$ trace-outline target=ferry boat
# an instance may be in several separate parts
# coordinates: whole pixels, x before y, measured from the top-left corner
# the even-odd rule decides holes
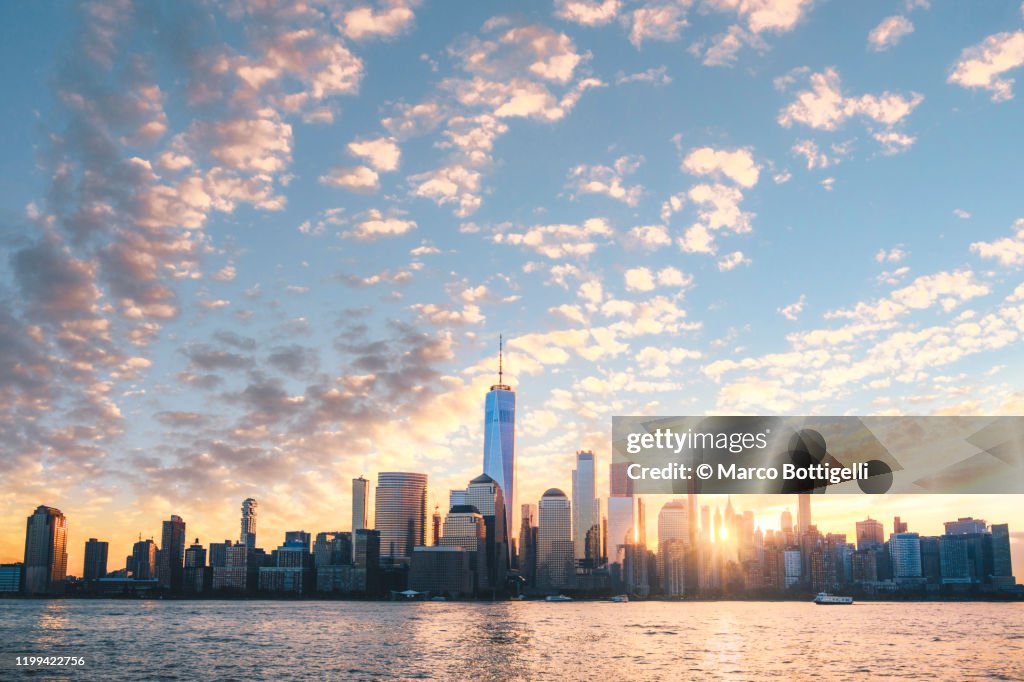
[[[821,592],[814,598],[814,603],[820,605],[850,605],[854,603],[853,598],[848,596],[833,595],[825,592]]]
[[[551,602],[561,602],[572,601],[572,598],[564,595],[550,595],[545,598],[546,601]]]
[[[609,599],[610,602],[617,603],[625,603],[629,602],[629,597],[626,594],[613,596]]]

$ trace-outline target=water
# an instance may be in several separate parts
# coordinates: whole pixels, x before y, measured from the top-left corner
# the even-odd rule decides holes
[[[870,603],[825,607],[802,603],[719,602],[715,603],[429,603],[233,601],[0,600],[0,679],[41,679],[288,680],[293,679],[594,680],[720,679],[724,680],[977,679],[1024,679],[1024,603]],[[14,655],[84,655],[86,666],[31,673],[11,667]]]

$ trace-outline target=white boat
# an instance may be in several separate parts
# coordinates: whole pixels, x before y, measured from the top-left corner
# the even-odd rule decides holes
[[[546,601],[551,602],[561,602],[572,601],[572,598],[564,595],[550,595],[545,598]]]
[[[850,605],[854,603],[853,598],[848,596],[833,595],[825,592],[817,593],[813,603],[820,605]]]
[[[608,601],[615,603],[625,603],[629,602],[629,597],[625,594],[613,596]]]

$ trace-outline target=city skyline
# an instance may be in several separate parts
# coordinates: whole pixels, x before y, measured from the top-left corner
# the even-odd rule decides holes
[[[1,47],[6,93],[0,278],[0,559],[20,561],[25,517],[41,504],[60,508],[70,521],[69,566],[81,573],[85,539],[107,540],[111,557],[125,556],[140,534],[162,541],[162,523],[177,514],[189,525],[186,540],[236,538],[239,500],[259,499],[260,535],[348,527],[353,478],[406,471],[428,475],[427,514],[479,474],[487,432],[481,407],[490,386],[509,385],[516,397],[515,484],[507,498],[512,538],[524,503],[555,487],[571,495],[575,452],[596,453],[595,489],[608,490],[608,426],[615,414],[1019,414],[1023,412],[1024,220],[1015,186],[1024,140],[1020,133],[1023,28],[1019,3],[855,5],[784,0],[777,3],[525,1],[500,13],[492,5],[396,1],[384,8],[362,3],[133,3],[114,3],[4,3],[0,21],[18,28]],[[1010,525],[1016,564],[1024,546],[1024,497],[839,497],[823,495],[814,514],[848,533],[865,516],[906,518],[914,531],[938,532],[950,507]],[[784,503],[761,497],[748,501],[770,522]],[[652,539],[658,501],[650,500],[645,531]]]

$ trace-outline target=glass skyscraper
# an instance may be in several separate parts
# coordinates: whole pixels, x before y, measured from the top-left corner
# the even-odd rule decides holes
[[[499,382],[491,387],[486,396],[485,405],[484,446],[484,472],[500,486],[504,497],[505,517],[505,527],[511,531],[510,535],[514,537],[514,511],[516,502],[515,481],[515,394],[511,387],[503,383],[503,368],[500,348],[499,350]]]
[[[569,499],[560,489],[552,488],[545,492],[538,505],[539,515],[537,549],[537,586],[543,589],[560,589],[572,587],[574,576],[571,506]]]
[[[40,505],[27,520],[24,560],[24,592],[30,595],[52,594],[63,592],[67,563],[66,541],[67,537],[67,520],[59,509]]]
[[[426,545],[427,513],[427,475],[420,473],[396,472],[383,472],[379,474],[375,495],[375,528],[380,534],[380,557],[389,557],[391,561],[408,562],[414,547]]]
[[[572,473],[573,532],[575,558],[579,561],[586,558],[586,542],[587,534],[598,522],[596,496],[595,473],[595,457],[592,451],[577,451],[576,456],[576,467]]]

